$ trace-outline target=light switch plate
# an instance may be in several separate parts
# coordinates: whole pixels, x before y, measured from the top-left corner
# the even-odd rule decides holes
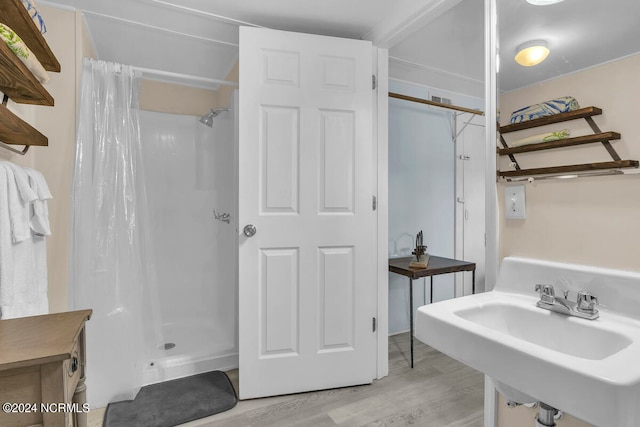
[[[525,189],[525,185],[517,185],[515,186],[509,186],[505,187],[505,218],[510,219],[526,219]]]

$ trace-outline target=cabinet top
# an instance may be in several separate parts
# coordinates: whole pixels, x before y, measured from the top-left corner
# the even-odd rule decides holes
[[[72,349],[86,321],[90,319],[93,310],[74,311],[12,319],[0,320],[0,371],[4,370],[53,362],[70,358]]]

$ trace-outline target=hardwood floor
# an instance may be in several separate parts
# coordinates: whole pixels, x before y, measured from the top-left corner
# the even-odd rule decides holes
[[[378,426],[483,427],[483,408],[484,378],[482,374],[462,364],[415,340],[414,370],[409,368],[409,333],[389,337],[389,375],[368,385],[260,399],[241,401],[231,410],[214,416],[184,424],[181,427],[228,427],[307,426],[311,427],[338,426]],[[237,390],[238,370],[228,372]]]

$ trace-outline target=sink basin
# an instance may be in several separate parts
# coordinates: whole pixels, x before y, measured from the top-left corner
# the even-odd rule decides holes
[[[528,301],[524,304],[520,305],[513,301],[509,303],[505,301],[501,302],[495,302],[453,312],[461,318],[491,329],[497,333],[520,339],[561,353],[586,359],[599,360],[606,358],[627,347],[633,342],[631,338],[604,327],[600,323],[591,325],[584,321],[577,321],[568,318],[564,315],[537,308]]]
[[[487,292],[419,307],[416,322],[416,338],[452,357],[488,375],[498,384],[507,385],[499,389],[511,389],[555,407],[597,426],[631,427],[640,425],[640,308],[640,274],[518,258],[504,258],[494,290]],[[536,283],[553,284],[557,291],[570,289],[573,295],[580,289],[588,290],[599,298],[600,318],[593,320],[571,317],[536,307],[538,296],[534,289]]]

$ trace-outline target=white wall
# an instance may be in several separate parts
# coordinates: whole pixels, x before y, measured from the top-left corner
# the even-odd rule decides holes
[[[481,98],[484,96],[484,81],[450,73],[446,71],[401,61],[396,58],[392,58],[389,64],[390,78],[399,81],[411,82],[420,85],[431,87],[435,87],[459,94],[463,93],[474,97]]]
[[[640,234],[640,175],[579,178],[571,180],[545,180],[526,185],[526,220],[505,220],[500,199],[500,256],[519,256],[634,271],[640,271],[638,260],[637,239]],[[622,159],[640,160],[640,121],[635,107],[640,91],[640,53],[636,55],[505,94],[500,97],[501,123],[506,124],[512,111],[524,106],[562,96],[574,96],[583,107],[594,106],[603,109],[603,115],[593,117],[602,131],[618,131],[623,137],[612,144]],[[515,156],[523,168],[605,161],[612,160],[600,143]],[[498,407],[501,427],[519,425],[532,418],[532,411],[525,408],[508,409],[501,403]],[[517,137],[543,132],[547,129],[570,128],[573,136],[591,133],[584,120],[576,120],[558,125],[518,132]],[[566,416],[558,422],[558,426],[585,426],[589,425]],[[505,184],[500,184],[498,194],[503,200]]]
[[[415,235],[422,230],[424,234],[424,241],[430,254],[455,259],[455,201],[456,193],[455,182],[456,152],[453,140],[455,134],[454,111],[391,98],[389,102],[389,257],[410,256],[415,246]],[[394,334],[409,330],[409,278],[389,273],[389,333]],[[480,108],[483,100],[445,91],[391,80],[389,91],[427,99],[432,95],[450,97],[455,104],[472,108]],[[434,302],[454,297],[454,275],[434,276]],[[414,280],[414,308],[429,302],[429,279]]]
[[[526,220],[506,220],[500,215],[500,256],[520,256],[639,271],[636,237],[640,235],[640,193],[638,189],[640,175],[537,181],[526,186],[527,216]],[[640,54],[500,96],[503,125],[507,122],[511,111],[524,106],[561,96],[574,96],[583,107],[594,106],[602,108],[602,115],[592,117],[602,131],[620,131],[622,138],[611,143],[622,159],[640,160],[640,121],[635,107],[640,91]],[[612,159],[600,143],[515,155],[522,168],[608,161]],[[568,128],[576,136],[592,133],[584,120],[575,120],[555,125],[509,134],[504,137],[517,138],[559,128]],[[502,184],[498,195],[505,196]]]

